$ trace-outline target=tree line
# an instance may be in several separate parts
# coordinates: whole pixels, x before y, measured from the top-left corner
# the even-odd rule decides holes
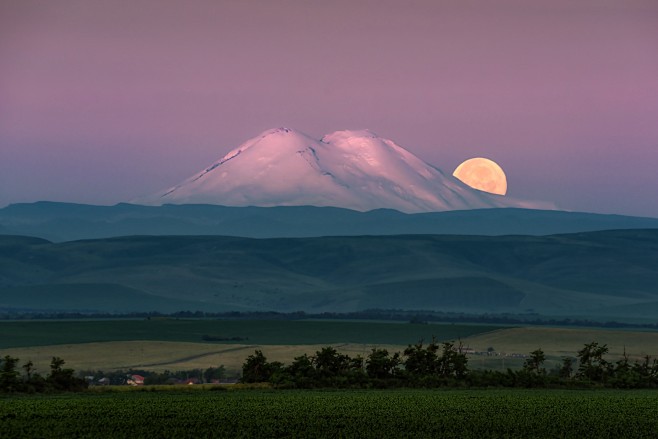
[[[19,359],[7,355],[0,360],[0,393],[14,393],[18,392],[27,393],[44,393],[68,391],[80,391],[87,388],[87,383],[82,379],[75,376],[75,370],[68,368],[64,368],[65,361],[58,357],[53,357],[50,364],[50,371],[45,377],[35,371],[33,362],[29,361],[25,363],[20,367],[23,371],[19,371]]]
[[[278,388],[380,388],[413,387],[429,388],[438,387],[567,387],[578,388],[601,387],[626,388],[658,388],[658,361],[648,355],[633,361],[625,353],[615,362],[605,359],[609,351],[607,345],[594,342],[585,344],[574,357],[563,357],[560,366],[549,370],[545,366],[546,356],[541,348],[531,352],[524,361],[522,369],[501,371],[495,370],[468,369],[468,357],[461,342],[438,342],[434,339],[426,345],[423,341],[408,345],[405,351],[392,353],[383,348],[373,348],[365,358],[359,355],[353,358],[328,345],[312,355],[304,354],[295,358],[288,365],[275,361],[268,361],[261,350],[257,350],[243,362],[241,383],[269,383]],[[60,357],[52,357],[49,374],[42,376],[36,372],[31,360],[19,367],[19,359],[7,355],[0,359],[0,393],[42,393],[85,390],[89,382],[76,376],[73,369],[63,367],[65,363]],[[202,382],[211,382],[224,378],[227,370],[222,366],[200,370],[156,373],[148,371],[130,371],[145,375],[145,384],[172,384],[195,376]],[[125,373],[117,372],[119,378],[111,384],[125,384]]]
[[[242,367],[242,383],[266,382],[280,388],[363,388],[428,387],[572,387],[658,388],[658,362],[647,355],[640,360],[631,361],[626,354],[616,362],[610,362],[604,358],[608,351],[607,345],[600,345],[596,342],[587,343],[577,353],[577,358],[563,357],[560,367],[548,371],[544,366],[546,356],[542,349],[535,350],[526,358],[521,369],[501,371],[491,370],[469,370],[468,359],[461,343],[447,342],[439,343],[434,339],[428,345],[421,342],[409,346],[401,353],[389,353],[387,349],[374,348],[366,358],[359,356],[353,358],[330,347],[325,347],[310,356],[306,354],[295,358],[288,366],[276,361],[269,362],[261,351],[257,350],[247,358]]]
[[[99,370],[90,370],[80,371],[79,375],[85,377],[86,381],[92,385],[126,385],[135,374],[144,377],[143,385],[167,385],[192,383],[197,384],[216,383],[223,380],[236,378],[228,374],[224,365],[220,365],[216,367],[210,367],[203,369],[197,368],[193,369],[157,372],[150,370],[129,368],[128,370],[115,370],[110,372],[106,372]]]
[[[180,311],[171,313],[151,312],[111,313],[87,312],[67,312],[19,311],[0,308],[0,320],[31,320],[35,319],[46,320],[79,319],[129,319],[140,318],[223,319],[248,320],[289,320],[312,319],[339,320],[380,320],[403,321],[414,323],[470,323],[551,326],[562,326],[651,329],[658,329],[658,323],[640,323],[613,321],[600,321],[580,318],[564,318],[560,319],[544,317],[536,313],[512,314],[472,314],[455,312],[374,309],[351,312],[335,312],[307,313],[303,311],[287,312],[265,311],[241,311],[219,312],[195,311]]]

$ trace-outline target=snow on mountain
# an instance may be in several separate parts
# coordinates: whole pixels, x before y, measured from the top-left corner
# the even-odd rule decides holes
[[[338,131],[317,140],[292,129],[279,128],[266,131],[231,151],[214,164],[176,186],[154,195],[135,200],[134,203],[151,205],[174,204],[214,204],[230,206],[295,206],[304,205],[341,207],[361,211],[388,208],[408,213],[498,207],[546,208],[545,205],[517,200],[472,189],[452,176],[448,176],[390,140],[382,138],[367,130],[353,131]]]

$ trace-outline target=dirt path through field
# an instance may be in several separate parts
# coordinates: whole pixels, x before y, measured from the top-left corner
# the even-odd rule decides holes
[[[217,351],[210,352],[178,358],[162,362],[151,363],[141,364],[138,366],[145,368],[165,366],[183,363],[201,359],[206,357],[210,357],[215,355],[219,355],[227,353],[254,349],[258,349],[260,346],[255,345],[251,346],[242,346],[225,349]],[[136,364],[132,366],[126,366],[132,368],[138,367]],[[245,354],[245,358],[249,355]]]

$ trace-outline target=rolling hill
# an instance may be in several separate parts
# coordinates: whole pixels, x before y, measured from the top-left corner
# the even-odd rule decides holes
[[[257,239],[215,236],[137,236],[55,243],[41,239],[15,236],[0,236],[0,308],[7,310],[75,310],[108,312],[197,310],[206,311],[237,311],[260,310],[291,311],[351,311],[375,308],[510,313],[536,312],[544,315],[618,318],[655,316],[658,305],[658,230],[620,230],[547,236],[466,236],[420,235]]]
[[[658,219],[560,211],[507,208],[483,209],[407,214],[395,210],[381,209],[364,212],[332,207],[295,206],[265,207],[231,207],[211,205],[179,205],[145,206],[126,204],[103,206],[47,202],[13,204],[0,210],[0,234],[34,236],[57,242],[134,235],[216,235],[260,238],[420,234],[498,235],[544,235],[618,229],[658,228]]]

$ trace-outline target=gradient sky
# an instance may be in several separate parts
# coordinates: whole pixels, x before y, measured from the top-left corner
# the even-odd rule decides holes
[[[566,210],[658,216],[658,1],[652,0],[406,0],[344,0],[322,1],[283,0],[187,1],[155,0],[1,0],[0,5],[0,205],[45,200],[108,204],[126,201],[176,184],[265,129],[286,125],[316,137],[336,130],[367,128],[390,139],[449,174],[465,159],[481,155],[497,161],[508,175],[510,196],[554,202]]]

